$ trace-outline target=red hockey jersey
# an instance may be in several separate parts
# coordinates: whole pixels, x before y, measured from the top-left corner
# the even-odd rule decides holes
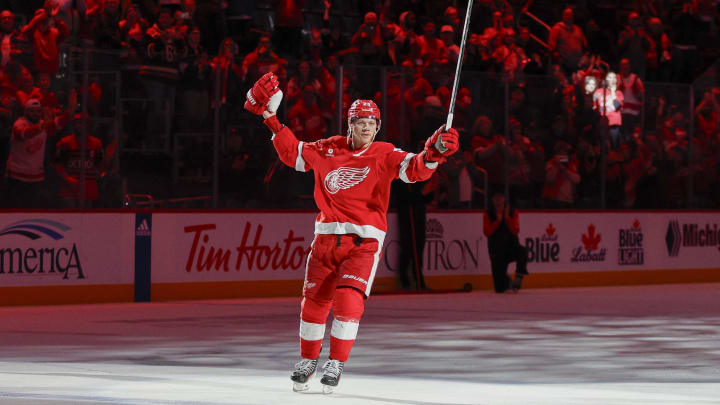
[[[315,234],[356,234],[363,238],[377,239],[381,247],[387,230],[386,214],[388,209],[391,181],[398,178],[407,183],[426,180],[432,175],[438,163],[425,163],[423,159],[424,154],[409,153],[396,148],[392,144],[384,142],[374,142],[362,150],[351,150],[350,139],[346,137],[336,136],[309,143],[299,141],[288,127],[283,127],[273,138],[273,143],[283,163],[302,172],[313,170],[315,179],[314,198],[320,211],[315,224]]]

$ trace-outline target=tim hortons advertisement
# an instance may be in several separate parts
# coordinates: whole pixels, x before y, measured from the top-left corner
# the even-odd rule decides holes
[[[187,282],[302,279],[313,236],[315,213],[254,213],[182,214],[153,214],[152,251],[152,282]],[[482,214],[427,214],[424,251],[425,275],[490,273],[486,245],[482,232]],[[377,277],[393,277],[397,269],[401,252],[396,214],[388,214],[389,231],[384,241],[383,255],[378,266]]]
[[[0,215],[0,286],[90,285],[103,284],[132,284],[134,279],[134,247],[132,242],[134,233],[134,214],[77,214],[9,213]]]

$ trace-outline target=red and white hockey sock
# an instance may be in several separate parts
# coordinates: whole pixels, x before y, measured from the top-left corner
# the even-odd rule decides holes
[[[300,337],[301,357],[309,359],[314,359],[318,358],[321,350],[326,327],[325,323],[330,310],[332,306],[332,301],[320,301],[308,297],[304,297],[301,304]]]
[[[362,293],[353,288],[341,288],[336,290],[334,305],[334,318],[331,329],[330,358],[336,360],[343,362],[347,361],[356,338],[360,320],[364,310],[364,297]]]

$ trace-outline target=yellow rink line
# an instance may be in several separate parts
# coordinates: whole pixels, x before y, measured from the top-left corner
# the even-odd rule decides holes
[[[711,282],[720,282],[720,269],[710,269],[638,270],[549,273],[534,273],[526,277],[523,283],[523,288],[579,287]],[[192,283],[159,283],[152,286],[151,297],[153,301],[272,297],[300,297],[303,280],[268,280],[259,281],[200,282]],[[117,285],[0,287],[0,306],[130,302],[134,299],[134,286],[130,284]],[[426,282],[429,287],[436,290],[462,290],[469,282],[474,290],[492,290],[492,277],[488,275],[460,275],[426,276]],[[397,283],[394,278],[382,277],[376,279],[373,288],[373,293],[393,292],[397,290]]]

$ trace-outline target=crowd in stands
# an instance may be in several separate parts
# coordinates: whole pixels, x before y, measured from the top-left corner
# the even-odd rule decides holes
[[[688,188],[698,195],[695,206],[719,206],[720,88],[713,88],[680,101],[662,89],[649,94],[650,86],[689,85],[719,57],[717,1],[701,0],[566,1],[475,0],[463,63],[463,78],[457,97],[454,126],[461,132],[462,149],[424,187],[437,207],[481,207],[485,176],[491,187],[508,186],[512,200],[520,208],[598,208],[603,190],[610,208],[685,208]],[[43,110],[41,122],[68,123],[78,107],[65,101],[77,84],[61,78],[63,44],[109,50],[90,61],[93,69],[123,69],[123,93],[171,103],[166,110],[159,101],[148,105],[142,139],[127,134],[126,145],[158,146],[163,129],[157,116],[170,112],[174,131],[192,132],[207,128],[217,110],[224,126],[250,119],[241,109],[247,87],[269,70],[279,76],[285,95],[281,116],[301,140],[312,141],[337,133],[337,114],[357,98],[374,98],[384,112],[382,139],[412,151],[446,119],[467,2],[460,0],[85,0],[1,1],[0,24],[0,123],[8,178],[19,180],[10,164],[27,136],[15,133],[15,126],[37,102]],[[100,135],[93,143],[93,177],[107,169],[108,152],[96,143],[116,147]],[[90,85],[87,109],[91,115],[102,109],[103,85],[97,79]],[[63,160],[55,149],[58,136],[47,142],[54,150],[42,159],[56,166]],[[267,9],[272,22],[266,25],[253,12]],[[247,167],[231,157],[231,170]],[[272,181],[272,164],[263,181]],[[243,18],[230,19],[231,11]],[[536,18],[550,24],[547,30]]]

